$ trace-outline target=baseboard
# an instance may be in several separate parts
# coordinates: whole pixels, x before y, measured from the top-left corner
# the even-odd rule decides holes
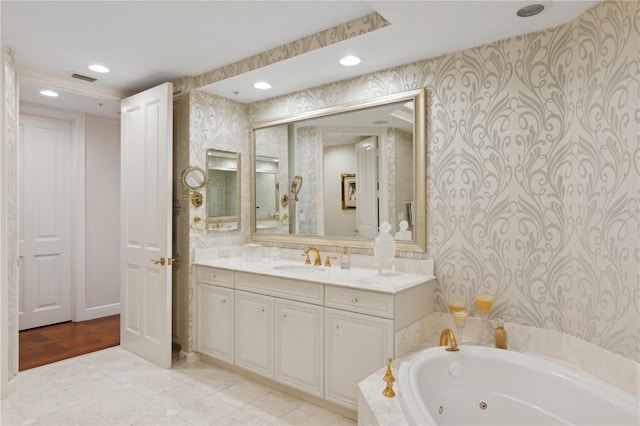
[[[88,308],[85,309],[82,321],[90,320],[120,314],[120,303],[116,303],[112,304]]]
[[[204,354],[195,352],[191,353],[197,356],[203,361],[223,368],[248,378],[266,386],[288,394],[340,415],[357,421],[357,410],[353,410],[340,405],[302,391],[277,382],[272,379],[254,373],[232,364],[225,362]]]
[[[188,353],[183,351],[180,351],[179,355],[181,360],[184,360],[189,363],[194,362],[201,360],[200,354],[198,353],[192,352]]]

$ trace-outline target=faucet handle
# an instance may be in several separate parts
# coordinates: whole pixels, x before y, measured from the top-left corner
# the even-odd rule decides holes
[[[332,266],[330,260],[331,259],[337,259],[337,256],[326,256],[325,267],[330,267]]]
[[[393,397],[396,395],[393,389],[393,383],[395,380],[391,370],[391,366],[392,358],[388,358],[386,373],[383,378],[386,384],[386,385],[382,393],[384,397]]]
[[[310,265],[311,264],[308,251],[304,251],[306,252],[301,255],[306,257],[305,259],[305,263],[306,265]]]

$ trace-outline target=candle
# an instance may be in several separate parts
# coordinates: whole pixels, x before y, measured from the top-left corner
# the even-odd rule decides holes
[[[467,313],[463,311],[454,311],[453,314],[454,322],[456,327],[461,328],[465,327],[467,319]]]
[[[455,301],[457,302],[452,302],[448,304],[448,307],[451,313],[458,312],[464,310],[464,306],[462,302],[461,302]]]
[[[490,313],[493,301],[493,298],[490,296],[476,296],[475,300],[478,314],[487,315]]]

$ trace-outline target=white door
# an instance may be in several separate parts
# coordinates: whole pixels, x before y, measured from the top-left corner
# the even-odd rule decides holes
[[[361,142],[356,145],[357,164],[356,173],[356,188],[357,192],[356,203],[356,225],[359,237],[372,238],[376,237],[378,229],[378,189],[377,185],[378,179],[377,162],[377,137],[374,136]]]
[[[19,329],[22,330],[71,320],[71,239],[72,196],[71,155],[72,149],[71,122],[21,114],[19,118],[20,125],[18,150],[19,160],[19,195],[20,227],[18,231],[20,266],[20,299]]]
[[[165,368],[171,368],[171,301],[171,269],[172,170],[172,84],[166,83],[123,100],[121,104],[121,329],[121,346]]]

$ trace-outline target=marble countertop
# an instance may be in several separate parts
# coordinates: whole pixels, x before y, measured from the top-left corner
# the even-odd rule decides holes
[[[353,267],[349,269],[342,269],[338,266],[327,267],[304,265],[302,260],[293,261],[288,259],[275,261],[269,259],[247,260],[243,257],[221,257],[217,258],[196,260],[194,264],[238,271],[295,279],[324,284],[335,285],[394,294],[415,286],[436,279],[433,275],[405,272],[395,272],[391,274],[380,274],[377,270],[358,267]]]

